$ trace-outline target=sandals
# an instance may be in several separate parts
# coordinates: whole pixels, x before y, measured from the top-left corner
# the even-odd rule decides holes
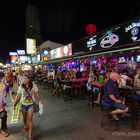
[[[125,113],[120,116],[122,117],[124,118],[125,117],[130,117],[131,115],[132,114],[127,114]]]
[[[25,127],[21,130],[24,132],[28,132],[29,129],[26,127]]]
[[[35,139],[31,136],[30,138],[29,136],[29,140],[33,140]]]
[[[115,114],[113,114],[112,117],[114,120],[118,121],[119,119],[117,115]]]
[[[9,135],[9,133],[5,131],[1,131],[1,135],[5,136],[3,137],[8,137]]]
[[[110,114],[114,120],[118,121],[119,119],[117,115],[112,113],[111,111]]]

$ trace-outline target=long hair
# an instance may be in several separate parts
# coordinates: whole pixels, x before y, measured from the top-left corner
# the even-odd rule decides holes
[[[29,87],[27,89],[26,84],[23,83],[22,86],[25,90],[25,91],[29,91],[33,88],[33,84],[29,75],[25,74],[22,76],[25,76],[29,78],[30,79],[29,82]]]

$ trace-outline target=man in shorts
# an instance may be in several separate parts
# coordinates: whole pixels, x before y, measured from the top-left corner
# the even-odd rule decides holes
[[[120,96],[118,89],[117,80],[119,79],[120,75],[116,72],[112,72],[110,75],[110,77],[108,81],[106,82],[105,86],[104,90],[105,89],[104,93],[105,95],[105,99],[107,100],[114,110],[111,113],[112,117],[116,120],[120,120],[119,119],[117,115],[118,114],[122,114],[124,115],[127,111],[128,113],[128,108],[124,103],[124,98]]]

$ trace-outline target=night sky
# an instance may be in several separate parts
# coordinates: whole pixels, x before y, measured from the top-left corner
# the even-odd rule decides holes
[[[87,36],[85,29],[88,24],[92,23],[96,24],[97,28],[97,32],[101,31],[114,26],[130,20],[140,16],[140,9],[139,11],[140,4],[140,0],[115,0],[111,2],[110,0],[82,0],[81,2],[77,0],[19,0],[8,0],[1,3],[0,7],[0,60],[6,61],[9,51],[14,51],[17,49],[26,49],[25,44],[25,35],[26,23],[25,18],[26,7],[28,3],[32,5],[32,4],[39,8],[39,12],[41,27],[41,35],[42,41],[50,40],[58,43],[65,44],[72,42]]]

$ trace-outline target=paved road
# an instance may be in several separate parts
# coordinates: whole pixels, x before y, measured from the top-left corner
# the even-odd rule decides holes
[[[102,129],[101,126],[102,113],[100,109],[98,107],[92,108],[88,106],[87,100],[74,100],[73,103],[69,102],[64,102],[62,98],[54,97],[51,96],[51,91],[40,89],[41,97],[43,98],[44,102],[44,113],[40,118],[39,114],[35,114],[34,119],[34,135],[36,139],[37,140],[119,140],[138,140],[140,137],[140,129],[135,131],[132,131],[130,127],[126,122],[122,124],[120,130],[116,132],[108,132]],[[22,121],[21,119],[18,124],[11,124],[10,119],[11,121],[11,117],[12,107],[11,103],[8,103],[8,126],[10,134],[9,138],[5,138],[0,135],[0,140],[28,140],[28,133],[24,133],[21,131],[23,126]]]

